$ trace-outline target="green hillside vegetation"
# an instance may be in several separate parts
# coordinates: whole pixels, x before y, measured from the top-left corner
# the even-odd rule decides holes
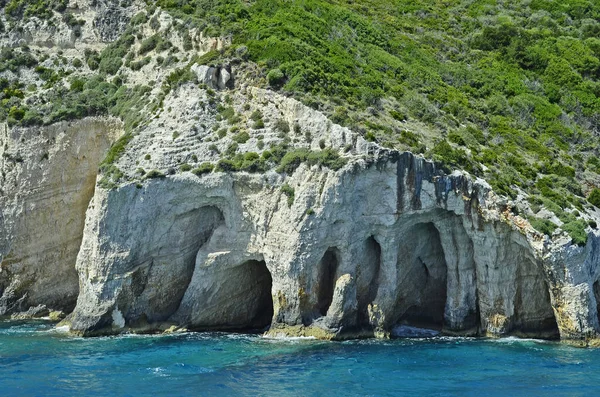
[[[377,141],[385,146],[422,152],[448,169],[460,168],[487,179],[497,193],[516,198],[516,186],[530,193],[533,206],[545,205],[568,225],[564,229],[578,229],[570,235],[580,242],[584,224],[565,209],[587,206],[586,195],[589,184],[597,183],[600,170],[598,136],[600,128],[600,3],[582,0],[482,1],[451,0],[441,1],[317,1],[244,1],[160,0],[158,4],[193,25],[202,26],[209,35],[233,35],[235,47],[222,57],[241,52],[264,68],[265,83],[329,114],[334,121],[361,132],[368,139]]]
[[[221,53],[214,51],[200,58],[203,63],[254,62],[263,71],[256,83],[282,92],[328,114],[331,119],[384,146],[421,153],[439,163],[445,170],[464,169],[487,180],[498,194],[515,198],[520,188],[529,194],[533,210],[543,206],[555,213],[577,243],[584,243],[586,223],[576,216],[576,210],[600,202],[593,188],[600,183],[599,139],[600,123],[600,3],[586,0],[516,0],[511,2],[494,0],[440,0],[420,1],[398,0],[325,1],[319,0],[161,0],[147,1],[149,15],[157,5],[183,20],[183,28],[201,28],[206,36],[232,36],[233,45]],[[89,53],[85,62],[108,84],[100,92],[86,81],[78,85],[78,91],[56,94],[56,99],[65,110],[61,114],[54,104],[44,111],[27,109],[22,102],[24,88],[12,81],[0,81],[2,92],[0,115],[14,124],[36,124],[106,112],[124,116],[123,105],[131,102],[146,106],[145,89],[121,86],[113,77],[123,65],[135,38],[135,24],[145,20],[143,15],[135,17],[125,35],[101,53]],[[61,12],[61,2],[5,0],[5,12],[15,18],[21,15],[39,15],[33,5],[48,3],[48,8]],[[19,48],[0,62],[3,68],[15,68],[8,60],[21,59],[24,67],[35,67],[37,61]],[[153,35],[142,40],[140,55],[154,49],[167,50],[170,44]],[[536,229],[550,234],[555,227],[544,220],[531,220]],[[184,69],[172,75],[171,87],[191,77]],[[298,153],[288,156],[282,170],[287,166],[306,154]],[[241,157],[232,169],[245,169]],[[40,69],[50,81],[58,77]],[[129,125],[134,129],[138,122],[130,117]],[[232,165],[223,163],[217,169]]]

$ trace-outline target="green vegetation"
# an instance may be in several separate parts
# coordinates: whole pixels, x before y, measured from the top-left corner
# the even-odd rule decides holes
[[[142,115],[158,111],[167,92],[185,82],[196,80],[189,67],[195,62],[212,65],[227,61],[254,63],[257,82],[303,101],[306,105],[325,112],[331,119],[386,147],[422,153],[448,171],[460,167],[488,181],[497,193],[515,198],[519,187],[530,195],[532,209],[546,208],[553,211],[576,242],[581,242],[587,226],[572,210],[600,204],[598,132],[600,128],[600,2],[588,0],[518,0],[506,3],[496,0],[395,1],[299,0],[159,0],[149,3],[149,7],[159,6],[181,19],[175,27],[183,41],[176,44],[192,51],[194,45],[188,30],[196,27],[206,36],[232,36],[232,47],[191,58],[188,64],[170,74],[162,88],[163,96],[150,102],[147,86],[126,87],[120,72],[124,66],[137,71],[152,61],[143,55],[158,51],[157,65],[164,68],[176,61],[176,47],[160,34],[144,38],[136,28],[150,17],[143,13],[136,15],[123,35],[100,53],[87,50],[84,61],[97,75],[69,79],[68,90],[62,83],[68,75],[58,67],[60,59],[36,59],[26,47],[0,50],[0,71],[17,77],[24,68],[36,71],[40,81],[32,90],[45,89],[43,101],[27,101],[28,92],[15,77],[0,79],[0,118],[12,125],[36,125],[100,114],[111,114],[125,119],[128,134],[146,122]],[[235,143],[228,148],[216,169],[260,172],[274,165],[282,172],[293,172],[302,161],[335,169],[343,166],[343,158],[320,142],[321,152],[298,149],[289,152],[283,143],[258,155],[238,153],[239,146],[250,139],[230,103],[218,106],[219,119],[228,122]],[[66,10],[66,0],[3,0],[4,10],[9,22],[34,16],[48,19],[56,10],[73,29],[82,24]],[[250,115],[250,128],[261,129],[271,122],[281,138],[313,140],[311,133],[281,120],[265,120],[257,109]],[[549,235],[554,227],[544,220],[531,220],[535,228]],[[220,95],[208,89],[209,105],[214,109]],[[120,175],[108,160],[104,169],[115,177]],[[152,18],[149,23],[155,30],[160,22]],[[139,51],[133,51],[137,39]]]
[[[600,208],[600,189],[596,188],[594,188],[590,194],[588,198],[588,201],[593,205]]]
[[[160,0],[158,4],[191,24],[202,27],[206,34],[232,34],[234,48],[220,56],[225,57],[238,51],[262,68],[265,84],[294,96],[308,105],[326,112],[335,121],[363,133],[367,140],[376,141],[387,147],[413,150],[435,160],[447,169],[460,168],[485,178],[497,192],[515,198],[517,186],[531,194],[534,200],[555,204],[562,211],[569,207],[582,208],[587,198],[581,188],[585,170],[599,174],[597,142],[593,132],[600,130],[600,21],[600,3],[586,0],[539,0],[507,2],[492,0],[455,0],[430,2],[369,0],[357,2],[313,0],[294,1],[274,0],[208,2],[203,0]],[[262,117],[252,117],[254,128],[264,128]],[[545,178],[552,180],[552,186],[538,180]]]
[[[157,170],[151,170],[145,174],[145,178],[148,179],[164,178],[165,176],[166,175]]]
[[[196,168],[191,171],[194,175],[199,176],[212,172],[215,166],[211,163],[206,162],[201,164]]]
[[[68,2],[67,0],[8,0],[1,1],[0,5],[4,5],[4,11],[7,16],[17,19],[19,18],[23,18],[27,19],[34,16],[43,19],[49,19],[54,11],[62,12],[66,10]]]
[[[293,188],[286,183],[281,188],[281,192],[287,196],[287,202],[289,208],[293,205],[295,198],[295,192],[294,188]]]

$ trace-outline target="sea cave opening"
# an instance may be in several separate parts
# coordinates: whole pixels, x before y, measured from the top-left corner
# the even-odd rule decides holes
[[[398,270],[403,275],[397,303],[397,311],[398,317],[397,326],[406,326],[440,331],[443,327],[447,293],[447,265],[438,230],[433,223],[421,223],[414,226],[405,234],[406,238],[399,248]]]
[[[369,326],[368,313],[368,305],[372,303],[376,298],[379,286],[379,277],[381,266],[381,247],[374,236],[370,236],[365,242],[364,251],[364,264],[361,268],[359,284],[359,288],[357,292],[358,310],[358,322],[360,326]]]
[[[318,264],[317,297],[317,305],[316,310],[321,316],[325,316],[332,302],[336,278],[336,274],[339,264],[339,258],[340,254],[338,249],[329,247]]]
[[[268,327],[271,323],[274,311],[273,308],[272,291],[272,277],[264,261],[251,260],[246,262],[240,267],[246,274],[244,278],[248,281],[245,286],[238,286],[245,293],[237,295],[246,302],[246,324],[242,324],[241,328],[256,329],[262,329]]]

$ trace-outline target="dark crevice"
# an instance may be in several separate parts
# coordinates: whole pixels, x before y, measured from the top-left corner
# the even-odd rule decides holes
[[[379,286],[379,277],[381,266],[381,249],[380,245],[372,235],[365,241],[365,262],[361,270],[360,277],[365,279],[363,280],[359,280],[361,285],[365,285],[365,290],[360,289],[357,291],[358,309],[358,321],[359,325],[364,327],[369,325],[368,314],[368,307],[376,298]]]
[[[316,312],[322,316],[325,316],[332,302],[335,285],[337,269],[339,265],[339,250],[336,248],[329,248],[325,253],[318,266],[319,271],[317,295],[317,301]]]
[[[271,289],[272,289],[272,277],[266,265],[265,261],[249,261],[241,266],[247,267],[248,272],[251,276],[251,290],[249,295],[255,297],[254,301],[249,307],[249,324],[246,328],[263,328],[268,327],[271,323],[274,311]]]
[[[424,223],[413,226],[406,235],[411,236],[410,240],[402,244],[399,253],[399,271],[408,276],[402,282],[398,306],[399,317],[397,324],[440,330],[443,328],[447,291],[447,267],[438,229],[431,223]]]
[[[593,284],[593,289],[594,295],[596,302],[596,307],[598,319],[598,320],[600,324],[600,279]]]

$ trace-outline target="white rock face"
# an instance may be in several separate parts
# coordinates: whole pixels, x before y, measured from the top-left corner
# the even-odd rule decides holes
[[[74,306],[78,291],[78,285],[75,262],[81,241],[86,209],[94,191],[98,166],[110,145],[121,132],[121,123],[116,120],[88,118],[74,123],[60,123],[47,127],[8,130],[4,125],[0,130],[0,315],[4,315],[27,311],[33,308],[32,315],[46,315],[49,309],[71,311]]]
[[[516,335],[584,340],[594,338],[598,329],[596,302],[598,293],[598,237],[591,234],[587,247],[557,247],[547,243],[524,221],[503,208],[486,183],[456,172],[446,177],[430,163],[411,154],[391,152],[367,142],[295,101],[266,91],[251,89],[252,106],[259,106],[266,120],[283,119],[312,134],[312,141],[303,143],[317,151],[322,141],[332,148],[353,147],[346,155],[348,164],[339,171],[303,164],[291,175],[286,176],[272,171],[262,174],[216,172],[198,177],[187,171],[107,191],[98,187],[88,209],[82,245],[76,264],[81,288],[75,312],[68,318],[72,331],[83,335],[164,329],[173,325],[190,329],[237,329],[269,327],[275,334],[310,335],[326,338],[344,338],[359,334],[386,335],[399,326],[418,326],[458,335]],[[162,114],[132,141],[117,165],[127,175],[133,175],[137,163],[164,172],[195,156],[197,163],[219,159],[206,147],[215,143],[209,130],[217,122],[202,105],[204,94],[183,86],[179,94],[166,99],[165,107],[178,107],[181,120]],[[265,142],[276,139],[268,129],[250,131],[250,139],[240,147],[244,151],[257,150],[258,133]],[[280,188],[285,182],[295,191],[292,203]],[[183,134],[174,138],[164,124],[167,120]],[[235,108],[247,98],[239,91],[232,104]],[[204,123],[203,129],[193,129],[194,117]],[[123,319],[117,322],[112,314],[117,307]],[[216,143],[223,151],[231,140]]]
[[[600,299],[599,236],[591,233],[585,248],[542,238],[522,218],[511,213],[485,182],[459,172],[446,176],[421,157],[389,151],[363,139],[294,100],[264,90],[248,88],[213,93],[188,83],[165,98],[164,109],[134,136],[116,165],[127,180],[111,191],[95,185],[97,167],[109,146],[121,132],[120,123],[95,118],[38,129],[3,131],[0,153],[2,167],[0,237],[0,315],[25,312],[39,314],[48,309],[70,311],[78,294],[76,307],[67,320],[73,333],[92,335],[130,331],[149,332],[177,326],[192,329],[259,329],[271,327],[271,333],[336,338],[370,335],[387,336],[401,327],[421,327],[450,334],[469,335],[557,337],[582,344],[593,343],[600,329],[597,304]],[[348,163],[338,171],[302,163],[290,176],[270,170],[264,173],[218,172],[197,176],[182,169],[220,160],[225,152],[261,154],[285,140],[293,147],[318,151],[325,146],[340,151]],[[231,106],[241,125],[231,126],[216,112],[218,100]],[[167,177],[146,180],[140,175],[154,169]],[[249,122],[257,111],[266,127]],[[221,70],[215,79],[216,89],[227,78]],[[290,131],[277,131],[284,122]],[[287,183],[288,195],[281,188]]]
[[[194,64],[190,67],[192,72],[196,73],[199,83],[204,84],[213,89],[218,89],[222,90],[228,88],[233,83],[231,82],[232,76],[230,71],[228,71],[226,67],[210,67],[212,66]]]
[[[500,221],[491,222],[477,211],[487,211],[488,190],[462,176],[439,177],[431,164],[410,154],[386,153],[374,160],[356,159],[339,172],[301,166],[288,181],[297,194],[290,208],[274,182],[278,176],[218,173],[200,178],[188,173],[144,184],[141,189],[131,185],[109,192],[99,190],[91,204],[77,266],[82,288],[71,322],[72,330],[90,335],[113,329],[109,314],[118,305],[128,326],[146,328],[164,321],[194,329],[262,327],[272,322],[282,326],[316,326],[329,332],[366,328],[388,331],[399,324],[425,325],[460,334],[470,334],[558,336],[557,328],[541,262],[537,260],[525,236]]]

